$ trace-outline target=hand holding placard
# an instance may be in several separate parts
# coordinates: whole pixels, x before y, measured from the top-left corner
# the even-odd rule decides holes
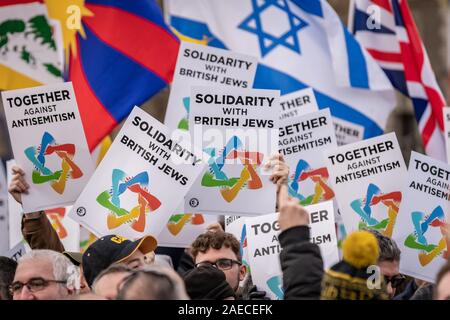
[[[28,183],[26,182],[24,177],[25,173],[21,168],[17,166],[13,166],[12,169],[13,177],[8,189],[9,192],[18,203],[22,204],[22,199],[21,194],[23,193],[27,194],[30,187]]]
[[[284,231],[290,228],[298,226],[307,226],[309,223],[309,215],[305,208],[298,203],[298,200],[293,199],[288,196],[288,191],[286,185],[281,185],[278,196],[279,212],[279,218],[278,220],[281,231]]]

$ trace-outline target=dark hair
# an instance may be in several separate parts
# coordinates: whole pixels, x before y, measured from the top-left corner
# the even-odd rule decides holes
[[[437,289],[441,281],[450,271],[450,260],[447,260],[445,264],[441,267],[436,277],[435,286],[434,285],[435,290],[434,295],[437,296]]]
[[[371,229],[364,229],[373,234],[377,239],[379,247],[379,256],[378,261],[381,262],[386,261],[391,262],[396,261],[400,261],[401,252],[398,247],[395,241],[388,237],[383,235],[379,232],[375,230]]]
[[[9,300],[13,299],[8,289],[8,286],[13,282],[17,266],[17,262],[9,258],[5,257],[0,257],[0,300]]]
[[[229,248],[235,253],[238,261],[242,262],[242,257],[240,253],[240,243],[233,234],[220,231],[215,232],[207,232],[202,234],[198,236],[191,246],[191,252],[195,261],[195,259],[199,252],[204,253],[210,249],[220,250],[222,247]]]

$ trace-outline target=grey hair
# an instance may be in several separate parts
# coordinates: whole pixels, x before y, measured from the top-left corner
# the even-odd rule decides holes
[[[401,252],[394,240],[388,237],[383,235],[379,232],[375,230],[369,229],[365,229],[374,235],[377,239],[379,247],[379,256],[378,261],[380,262],[387,261],[391,262],[396,261],[400,261],[401,256]]]
[[[55,280],[62,281],[66,281],[66,287],[72,289],[80,289],[80,275],[79,268],[74,265],[68,258],[61,253],[55,251],[44,249],[30,251],[20,258],[19,264],[24,261],[28,260],[37,259],[46,259],[52,263],[52,269]]]

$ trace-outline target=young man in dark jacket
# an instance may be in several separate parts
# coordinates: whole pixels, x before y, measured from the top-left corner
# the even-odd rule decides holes
[[[321,283],[323,275],[323,262],[319,246],[310,242],[309,215],[305,208],[300,205],[297,200],[289,198],[288,194],[287,185],[280,186],[278,199],[279,211],[279,224],[281,232],[278,239],[282,248],[280,255],[280,260],[283,273],[284,300],[297,299],[319,299],[321,294]]]

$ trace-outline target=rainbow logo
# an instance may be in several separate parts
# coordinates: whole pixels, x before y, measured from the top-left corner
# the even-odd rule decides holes
[[[65,189],[68,178],[77,179],[83,176],[83,173],[73,160],[75,153],[75,144],[63,144],[59,145],[55,143],[53,136],[50,133],[46,132],[42,135],[41,144],[37,147],[32,146],[25,149],[24,152],[26,156],[34,166],[34,169],[32,173],[32,182],[35,184],[40,184],[50,182],[53,190],[59,194],[63,194]],[[46,166],[46,156],[49,156],[55,153],[61,160],[61,170],[53,171]]]
[[[190,223],[193,225],[201,225],[205,222],[202,214],[177,214],[171,216],[167,224],[167,228],[169,231],[173,236],[177,236],[186,225]]]
[[[443,253],[442,256],[444,259],[448,259],[449,255],[448,249],[450,245],[448,235],[448,229],[449,225],[444,222],[445,218],[444,212],[441,206],[437,206],[429,216],[425,216],[423,212],[415,211],[411,213],[412,223],[415,231],[409,235],[405,240],[404,245],[410,249],[419,250],[418,257],[419,261],[422,266],[426,266],[428,264],[435,258]],[[430,228],[439,228],[442,236],[437,244],[429,244],[425,235]]]
[[[327,184],[329,175],[326,167],[316,169],[312,169],[306,160],[300,159],[297,164],[295,173],[288,185],[290,195],[298,199],[301,205],[306,205],[315,204],[321,201],[331,200],[334,196],[334,193],[330,186]],[[299,192],[300,187],[300,183],[308,181],[311,180],[314,184],[314,194],[308,195],[304,195]]]
[[[253,190],[262,188],[262,182],[256,171],[256,167],[261,165],[263,158],[263,154],[258,152],[253,152],[242,150],[243,146],[241,140],[234,135],[220,152],[213,148],[208,148],[204,151],[209,154],[210,158],[208,162],[209,168],[209,172],[206,172],[202,178],[201,185],[207,187],[217,187],[221,188],[220,192],[225,201],[232,202],[241,190],[245,187]],[[242,170],[239,177],[233,177],[229,178],[223,170],[226,159],[235,159],[239,158],[243,166]]]
[[[272,292],[277,298],[279,300],[283,300],[284,296],[284,294],[282,286],[282,281],[281,276],[277,275],[268,279],[266,283],[269,288]]]
[[[189,119],[190,101],[190,97],[185,97],[181,100],[183,101],[183,106],[186,112],[186,116],[183,117],[179,122],[177,128],[181,130],[189,130],[189,122],[188,117]]]
[[[65,216],[66,210],[63,206],[59,208],[49,209],[44,211],[46,215],[50,221],[52,226],[57,233],[58,237],[62,240],[66,238],[68,234],[68,233],[62,221],[63,220]]]
[[[391,237],[397,216],[402,196],[401,192],[397,191],[388,193],[382,193],[378,186],[372,183],[368,185],[366,199],[357,199],[351,202],[350,206],[360,217],[359,229],[367,228],[376,230],[388,237]],[[387,218],[379,221],[372,216],[372,207],[381,203],[387,210]]]
[[[240,254],[242,258],[242,264],[245,266],[248,273],[251,274],[250,266],[248,262],[244,259],[245,257],[244,250],[248,247],[246,231],[246,224],[243,224],[242,231],[241,231],[240,250]]]
[[[146,223],[146,212],[155,211],[160,207],[161,203],[157,198],[148,191],[149,180],[149,176],[147,172],[143,172],[131,177],[127,177],[124,171],[115,168],[112,172],[112,187],[110,191],[106,190],[98,195],[96,201],[102,206],[109,210],[107,218],[107,225],[109,230],[117,228],[126,223],[131,223],[131,228],[139,232],[144,232]],[[137,195],[137,204],[129,210],[122,208],[120,198],[127,190]]]

